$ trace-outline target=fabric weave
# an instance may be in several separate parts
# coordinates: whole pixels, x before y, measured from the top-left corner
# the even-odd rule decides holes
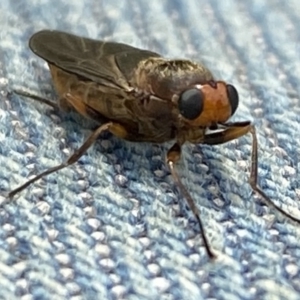
[[[300,34],[298,28],[300,20],[300,7],[298,1],[239,1],[235,0],[141,1],[54,1],[45,0],[19,1],[1,0],[0,6],[0,299],[164,299],[168,300],[187,299],[300,299],[300,226],[284,219],[272,209],[264,205],[248,184],[250,164],[251,136],[246,136],[221,146],[185,145],[179,171],[184,183],[192,195],[199,209],[209,241],[219,259],[211,263],[205,252],[197,223],[177,189],[165,164],[165,154],[171,145],[133,144],[105,134],[77,163],[32,185],[9,203],[4,203],[4,193],[24,182],[30,177],[65,160],[85,140],[94,124],[75,114],[57,113],[52,109],[33,100],[10,93],[14,89],[24,89],[53,100],[56,96],[52,86],[47,64],[28,49],[28,40],[32,34],[42,29],[56,29],[88,37],[121,42],[157,52],[167,57],[187,58],[202,62],[219,78],[233,84],[239,90],[240,104],[233,120],[252,120],[256,126],[259,143],[259,183],[268,196],[278,205],[300,219],[300,184],[299,180],[300,160],[300,58]]]

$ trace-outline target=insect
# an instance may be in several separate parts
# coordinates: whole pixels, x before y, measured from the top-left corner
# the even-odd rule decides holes
[[[215,145],[231,141],[248,133],[252,134],[252,147],[250,181],[250,185],[266,204],[272,207],[288,218],[300,224],[300,220],[288,214],[270,200],[257,183],[257,167],[258,163],[257,142],[255,127],[250,121],[238,122],[229,122],[230,117],[235,113],[239,103],[238,92],[234,86],[223,81],[215,80],[210,71],[202,65],[189,60],[177,59],[166,59],[154,52],[143,50],[121,43],[99,41],[58,31],[43,30],[34,34],[29,41],[29,46],[34,53],[47,61],[53,80],[54,86],[59,96],[59,107],[66,110],[72,108],[82,115],[98,122],[99,127],[93,131],[80,148],[71,155],[66,162],[49,169],[38,175],[12,191],[7,195],[11,198],[18,193],[42,177],[62,169],[76,162],[105,130],[120,138],[135,142],[146,142],[161,143],[174,140],[174,144],[167,153],[166,161],[174,180],[184,197],[198,222],[205,249],[210,259],[215,257],[206,237],[199,211],[190,194],[182,182],[175,167],[181,156],[181,147],[185,142]],[[47,104],[55,106],[54,102],[47,100]],[[44,100],[36,96],[32,97],[38,100]]]

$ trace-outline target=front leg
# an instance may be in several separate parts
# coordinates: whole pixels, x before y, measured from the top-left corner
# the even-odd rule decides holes
[[[217,133],[205,134],[203,142],[204,144],[215,145],[224,143],[238,138],[248,133],[252,134],[252,144],[251,165],[251,169],[250,173],[249,182],[254,192],[260,195],[265,204],[272,207],[286,217],[300,224],[300,219],[294,217],[283,210],[273,202],[257,184],[258,172],[258,145],[255,127],[251,122],[247,121],[245,122],[241,122],[222,124],[226,128],[222,131],[216,132]]]
[[[175,168],[175,162],[176,164],[179,160],[181,156],[181,147],[179,143],[175,143],[168,152],[167,155],[167,163],[170,169],[170,170],[175,182],[179,188],[179,189],[185,198],[189,206],[193,213],[196,218],[199,225],[201,234],[204,244],[207,253],[210,258],[211,259],[215,258],[215,254],[212,251],[207,240],[202,222],[200,217],[200,213],[195,204],[190,194],[183,184],[179,177],[179,176]]]

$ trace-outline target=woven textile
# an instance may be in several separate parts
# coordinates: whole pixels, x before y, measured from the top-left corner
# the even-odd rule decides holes
[[[33,100],[10,93],[14,89],[23,89],[55,101],[56,95],[52,85],[47,64],[28,49],[28,40],[32,34],[42,29],[56,29],[88,37],[122,42],[159,53],[167,57],[187,58],[203,62],[219,78],[232,84],[239,90],[240,104],[233,120],[252,120],[256,126],[259,144],[259,184],[270,198],[284,210],[300,219],[300,124],[300,53],[300,1],[259,0],[249,1],[228,0],[148,1],[96,1],[37,0],[25,1],[0,0],[0,295],[0,299],[189,299],[300,299],[300,226],[283,218],[272,209],[264,205],[248,184],[252,141],[250,135],[220,146],[185,145],[179,169],[180,175],[200,211],[208,239],[218,257],[215,262],[210,262],[206,254],[196,221],[176,187],[165,164],[165,155],[171,144],[158,145],[130,143],[105,133],[76,164],[37,182],[18,195],[10,203],[4,203],[4,193],[23,183],[30,177],[65,160],[85,139],[95,125],[74,113],[58,112]]]

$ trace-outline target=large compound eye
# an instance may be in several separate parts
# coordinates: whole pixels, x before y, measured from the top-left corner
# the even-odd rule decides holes
[[[228,85],[226,86],[227,90],[227,96],[228,96],[232,111],[231,114],[232,115],[234,114],[238,106],[239,100],[238,92],[237,91],[234,86],[230,85]]]
[[[204,97],[202,91],[194,88],[195,89],[190,89],[183,92],[180,97],[178,103],[179,110],[182,116],[187,119],[192,120],[198,117],[201,113],[203,109],[203,105]]]

